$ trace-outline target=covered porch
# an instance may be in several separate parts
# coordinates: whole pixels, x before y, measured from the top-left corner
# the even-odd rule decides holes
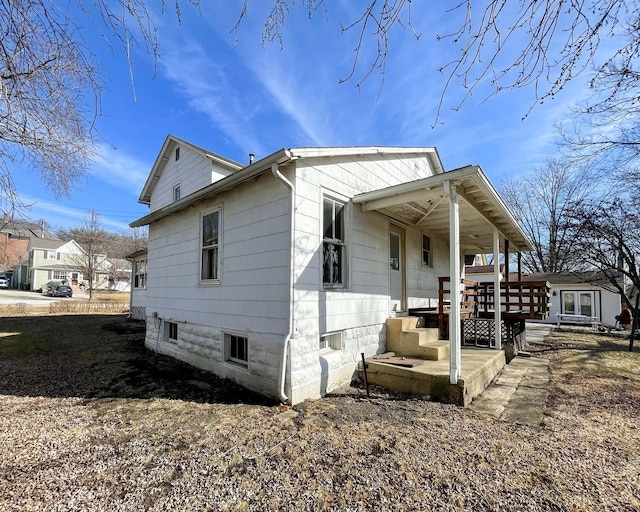
[[[504,254],[507,277],[510,251],[518,253],[531,250],[530,242],[479,166],[469,166],[420,180],[358,195],[353,200],[365,211],[374,211],[384,214],[395,224],[419,230],[446,243],[449,249],[449,276],[440,277],[437,307],[407,307],[406,285],[403,290],[401,313],[387,320],[387,354],[374,356],[366,361],[367,378],[370,382],[403,392],[432,395],[444,401],[466,405],[487,386],[504,366],[507,359],[505,352],[504,326],[530,318],[545,318],[548,313],[548,284],[531,288],[530,283],[506,283],[501,281],[499,254]],[[490,284],[467,281],[464,275],[464,256],[479,254],[494,254],[494,280]],[[476,334],[479,321],[485,326],[481,342],[466,343],[465,323],[474,324]]]

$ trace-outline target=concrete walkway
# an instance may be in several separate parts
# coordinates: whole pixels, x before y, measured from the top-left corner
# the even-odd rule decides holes
[[[543,415],[549,391],[549,370],[547,361],[530,357],[517,356],[505,367],[488,388],[469,405],[469,409],[477,412],[491,415],[504,421],[535,426],[539,426],[543,420]],[[548,324],[542,324],[526,323],[526,341],[543,341],[550,331],[552,326]]]

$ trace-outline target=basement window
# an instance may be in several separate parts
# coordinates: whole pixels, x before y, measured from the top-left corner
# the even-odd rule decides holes
[[[166,322],[165,323],[165,331],[166,337],[168,341],[176,342],[178,338],[178,327],[177,323],[168,321]]]
[[[319,349],[320,351],[331,350],[342,350],[342,332],[335,332],[333,333],[328,333],[320,335]]]
[[[225,350],[225,361],[230,362],[246,367],[248,366],[248,338],[244,336],[229,333],[225,333],[224,336]]]

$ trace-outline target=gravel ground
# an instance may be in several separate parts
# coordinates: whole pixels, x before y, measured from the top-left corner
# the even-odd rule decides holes
[[[551,366],[551,390],[542,427],[513,425],[457,407],[375,390],[369,400],[361,389],[349,388],[324,399],[307,402],[290,410],[201,371],[144,350],[142,326],[118,316],[83,315],[0,319],[0,510],[109,510],[382,510],[483,510],[640,511],[640,399],[639,352],[627,353],[627,340],[572,333],[554,333],[550,345],[532,347],[535,356],[548,358]]]

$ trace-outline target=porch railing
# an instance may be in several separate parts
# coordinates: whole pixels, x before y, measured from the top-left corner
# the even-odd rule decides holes
[[[523,319],[547,319],[550,309],[550,283],[546,281],[526,282],[519,281],[515,282],[504,282],[500,284],[501,291],[500,310],[507,317]],[[462,318],[469,317],[481,317],[488,318],[494,316],[496,306],[495,287],[494,282],[479,282],[463,279],[460,299]],[[443,316],[448,313],[450,302],[450,277],[439,277],[439,316]]]

